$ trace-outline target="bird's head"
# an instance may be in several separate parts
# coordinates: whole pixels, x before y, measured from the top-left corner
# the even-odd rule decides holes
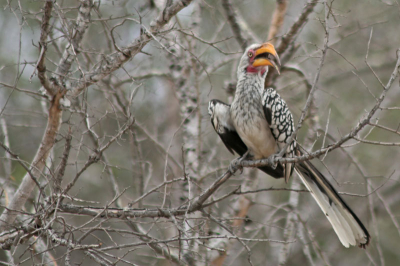
[[[274,47],[271,43],[266,43],[262,44],[253,44],[248,47],[244,53],[240,61],[238,72],[252,73],[256,74],[260,73],[262,76],[267,72],[268,66],[272,66],[279,72],[280,60],[278,55]]]

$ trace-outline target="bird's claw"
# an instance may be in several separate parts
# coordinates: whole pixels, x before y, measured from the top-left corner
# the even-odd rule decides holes
[[[249,151],[248,151],[245,153],[240,157],[235,159],[230,163],[229,167],[229,171],[233,174],[237,171],[235,170],[240,170],[240,174],[244,173],[243,172],[243,166],[241,164],[242,161],[248,157],[249,153]]]
[[[273,154],[271,155],[267,158],[269,165],[272,169],[276,169],[277,165],[277,162],[275,162],[275,158],[277,157],[277,154]]]
[[[242,174],[243,170],[243,168],[240,163],[244,159],[241,157],[234,159],[230,164],[228,168],[231,173],[233,174],[237,171],[235,170],[240,170],[240,174]]]

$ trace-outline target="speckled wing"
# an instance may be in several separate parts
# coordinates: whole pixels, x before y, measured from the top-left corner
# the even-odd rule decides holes
[[[343,245],[347,247],[354,245],[364,248],[368,245],[370,239],[370,235],[360,220],[340,196],[332,185],[319,170],[308,161],[304,161],[294,164],[285,164],[285,179],[289,178],[294,167],[298,175],[330,222]],[[264,114],[270,125],[273,135],[281,149],[290,141],[289,139],[294,130],[294,124],[293,117],[285,102],[273,88],[268,88],[263,93],[263,98]],[[291,141],[285,156],[302,156],[303,154],[296,146],[295,141]]]
[[[294,131],[294,123],[292,114],[287,106],[286,102],[282,99],[275,89],[271,88],[268,88],[263,91],[262,100],[264,110],[264,114],[270,126],[271,131],[280,149],[283,149],[289,141],[290,137]],[[287,157],[293,157],[296,146],[296,142],[292,140],[284,156]],[[285,165],[285,178],[286,182],[287,182],[292,173],[294,165],[289,163]]]

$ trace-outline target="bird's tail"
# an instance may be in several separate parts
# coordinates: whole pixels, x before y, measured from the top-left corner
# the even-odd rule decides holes
[[[295,169],[304,184],[310,192],[332,225],[341,242],[345,247],[349,247],[349,245],[357,245],[362,248],[365,248],[369,244],[370,236],[367,230],[359,219],[340,196],[330,182],[308,161],[298,163],[295,164]]]

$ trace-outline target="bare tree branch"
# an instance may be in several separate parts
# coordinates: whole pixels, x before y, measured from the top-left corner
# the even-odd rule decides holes
[[[54,97],[50,107],[47,126],[40,146],[32,162],[30,171],[37,180],[41,175],[46,165],[46,160],[54,144],[55,140],[60,124],[62,112],[60,108],[60,100],[64,95],[64,91],[59,91]],[[28,172],[24,177],[15,194],[5,210],[0,217],[0,227],[2,231],[12,226],[18,214],[16,211],[21,210],[27,200],[35,187],[34,179],[33,179]]]
[[[50,96],[54,96],[56,93],[56,88],[53,87],[46,74],[46,68],[45,63],[46,57],[47,43],[47,39],[49,32],[49,22],[51,17],[51,13],[53,8],[53,1],[45,1],[44,14],[42,20],[40,40],[39,42],[40,48],[40,52],[39,59],[37,64],[38,76],[40,81],[42,85],[46,90]]]
[[[298,264],[323,265],[344,264],[351,255],[356,264],[387,265],[395,263],[398,257],[395,245],[385,245],[388,241],[395,243],[400,237],[396,205],[400,200],[395,192],[399,185],[396,178],[400,125],[396,118],[400,109],[395,91],[400,62],[391,52],[397,49],[390,40],[398,23],[397,9],[385,2],[366,3],[356,0],[349,10],[343,2],[310,0],[297,3],[281,0],[271,2],[226,0],[222,2],[181,0],[151,1],[101,1],[83,0],[76,2],[47,0],[37,4],[26,4],[22,1],[7,1],[0,11],[0,22],[8,30],[0,33],[3,48],[0,54],[0,173],[2,214],[0,246],[5,252],[0,262],[6,265],[137,265],[150,264],[193,265],[257,265],[268,260],[269,264]],[[289,186],[254,169],[240,169],[269,164],[270,160],[243,160],[230,172],[225,170],[232,158],[210,124],[206,103],[212,98],[230,102],[236,76],[238,55],[249,43],[266,41],[266,32],[277,49],[282,63],[280,77],[269,70],[268,84],[276,88],[299,123],[296,140],[304,155],[292,158],[275,156],[275,162],[295,162],[317,158],[353,207],[372,235],[370,246],[363,254],[354,249],[344,252],[328,222],[319,222],[314,219],[322,215],[307,191],[295,180]],[[38,41],[31,42],[31,34],[37,34]],[[229,83],[227,91],[218,89]]]
[[[222,0],[222,6],[225,12],[229,23],[237,41],[239,45],[242,49],[243,51],[248,45],[248,41],[243,37],[241,28],[240,27],[237,21],[235,11],[232,6],[230,2],[230,0]]]
[[[76,97],[86,88],[90,85],[95,83],[103,79],[116,70],[122,67],[124,63],[131,59],[140,52],[142,48],[156,36],[167,23],[181,10],[192,2],[192,0],[179,0],[167,7],[159,14],[157,18],[150,23],[150,29],[141,33],[139,38],[138,38],[129,45],[127,47],[121,48],[122,52],[113,53],[99,63],[97,67],[90,73],[86,75],[83,79],[76,84],[74,84],[72,89],[69,91],[68,95]]]
[[[271,23],[268,34],[267,41],[272,42],[270,43],[275,44],[276,39],[275,39],[284,22],[284,17],[286,13],[287,8],[287,4],[288,4],[286,0],[276,0],[276,5],[272,18]]]
[[[294,41],[298,34],[307,22],[309,15],[313,12],[314,8],[319,1],[317,0],[312,0],[311,2],[306,4],[303,9],[297,21],[293,23],[288,32],[283,36],[278,45],[276,49],[277,52],[280,56],[282,65],[285,65],[286,61],[290,59],[290,57],[286,57],[282,55],[287,51],[287,50],[292,42]],[[271,71],[267,75],[265,82],[265,87],[269,87],[273,85],[277,76],[277,74],[271,67]]]

